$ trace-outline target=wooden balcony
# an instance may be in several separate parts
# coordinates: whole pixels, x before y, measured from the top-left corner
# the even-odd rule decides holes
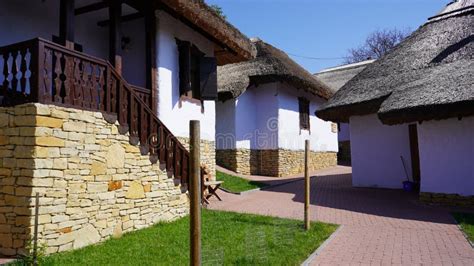
[[[0,67],[1,71],[0,106],[4,107],[27,103],[36,103],[49,104],[91,111],[102,112],[108,121],[112,122],[119,121],[121,134],[130,133],[130,144],[140,145],[142,155],[149,154],[153,163],[159,162],[166,165],[166,169],[183,183],[188,183],[189,153],[179,141],[159,119],[151,108],[151,101],[150,90],[129,85],[109,62],[101,59],[68,49],[63,46],[41,39],[35,39],[0,47]]]

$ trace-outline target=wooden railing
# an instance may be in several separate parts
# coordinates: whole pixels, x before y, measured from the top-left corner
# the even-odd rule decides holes
[[[131,85],[132,88],[140,99],[144,102],[148,104],[148,106],[151,106],[152,102],[151,101],[151,91],[148,89],[140,87],[133,85]]]
[[[181,183],[188,183],[189,169],[189,153],[185,148],[163,123],[159,119],[150,107],[150,97],[146,90],[134,87],[128,84],[109,62],[71,50],[51,42],[40,39],[35,39],[0,48],[1,85],[0,94],[1,106],[11,106],[23,103],[32,102],[103,112],[110,122],[118,119],[121,134],[130,133],[130,144],[140,145],[141,154],[148,154],[152,163],[159,162],[166,165],[166,169],[174,174],[175,178],[181,179]]]

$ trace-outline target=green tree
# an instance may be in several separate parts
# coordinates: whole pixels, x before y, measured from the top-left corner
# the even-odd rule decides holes
[[[210,5],[210,8],[218,15],[224,19],[226,19],[227,18],[225,14],[223,12],[222,8],[219,6],[215,4],[211,4],[213,5]]]

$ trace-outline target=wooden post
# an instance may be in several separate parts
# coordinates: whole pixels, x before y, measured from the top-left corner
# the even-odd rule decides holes
[[[190,236],[191,240],[190,259],[191,257],[190,265],[195,266],[201,265],[201,205],[202,201],[201,196],[200,155],[200,122],[193,119],[190,123],[190,187],[189,192],[190,190]]]
[[[59,36],[60,40],[68,49],[74,49],[74,30],[75,24],[74,26],[75,17],[74,13],[75,9],[75,0],[60,0],[60,13]]]
[[[158,33],[157,26],[157,20],[154,9],[150,7],[149,11],[146,11],[145,18],[146,44],[146,88],[150,90],[151,95],[149,104],[151,105],[151,108],[156,114],[157,104],[156,105],[158,91],[157,76],[158,72],[157,67],[157,46],[156,37]]]
[[[116,69],[119,74],[122,74],[122,69],[121,46],[121,21],[122,5],[121,1],[111,1],[109,8],[109,17],[110,21],[109,28],[109,59]]]
[[[310,213],[309,209],[310,205],[310,184],[311,186],[309,171],[309,161],[310,141],[306,139],[305,144],[305,168],[304,172],[305,178],[305,202],[304,211],[305,229],[308,230],[310,229]]]
[[[38,238],[38,233],[39,213],[39,194],[37,191],[35,201],[35,212],[34,227],[33,246],[33,264],[34,266],[38,265],[37,257],[37,253],[38,245],[37,246]]]

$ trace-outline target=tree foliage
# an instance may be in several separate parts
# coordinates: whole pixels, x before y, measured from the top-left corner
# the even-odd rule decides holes
[[[370,59],[377,59],[381,57],[392,49],[398,44],[402,41],[410,34],[410,30],[406,30],[404,31],[396,29],[386,29],[382,30],[377,30],[370,34],[365,41],[363,45],[357,48],[353,48],[348,50],[348,55],[345,63],[355,63]]]
[[[219,5],[213,4],[209,6],[211,7],[210,8],[218,15],[224,19],[226,19],[227,18],[222,9]]]

